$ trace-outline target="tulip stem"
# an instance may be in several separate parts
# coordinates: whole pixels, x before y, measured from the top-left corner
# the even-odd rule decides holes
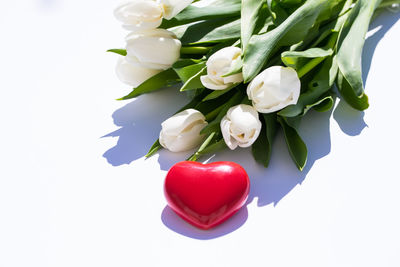
[[[301,78],[315,67],[324,60],[325,60],[326,57],[316,57],[318,58],[314,58],[308,62],[301,68],[299,70],[297,73],[298,73],[298,77]],[[339,34],[333,33],[330,38],[326,46],[324,47],[327,49],[334,49],[337,39],[338,35]]]
[[[216,133],[214,132],[212,132],[202,144],[198,150],[198,151],[194,153],[191,157],[186,160],[189,161],[197,161],[198,157],[201,156],[201,152],[207,147],[213,138]]]
[[[182,55],[183,54],[204,54],[208,53],[211,49],[211,47],[182,47],[180,51]]]
[[[325,59],[325,57],[318,57],[316,58],[315,58],[306,63],[298,72],[298,77],[301,78],[315,67]]]
[[[216,117],[217,117],[220,112],[224,107],[224,105],[221,105],[221,106],[215,109],[209,113],[205,115],[206,119],[206,121],[210,122],[212,120]]]

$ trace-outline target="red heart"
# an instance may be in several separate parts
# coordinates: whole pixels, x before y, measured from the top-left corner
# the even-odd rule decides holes
[[[169,206],[181,217],[188,222],[202,229],[208,229],[221,223],[227,219],[240,209],[246,201],[248,196],[250,185],[249,179],[245,170],[239,165],[233,162],[216,162],[208,164],[202,164],[197,162],[186,161],[175,164],[167,174],[164,185],[164,192]]]

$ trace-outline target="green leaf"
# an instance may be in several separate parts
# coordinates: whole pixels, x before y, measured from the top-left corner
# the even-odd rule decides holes
[[[302,4],[305,0],[281,0],[280,3],[284,6],[289,7],[294,6],[298,6]]]
[[[246,83],[253,79],[260,71],[274,50],[281,46],[291,45],[299,42],[306,36],[309,30],[313,25],[319,13],[323,8],[327,1],[325,0],[308,0],[276,28],[264,34],[252,36],[244,53],[243,75],[245,83]]]
[[[206,74],[207,70],[208,69],[204,66],[203,68],[198,71],[200,72],[198,72],[187,80],[183,85],[180,90],[181,91],[186,91],[195,89],[204,88],[200,78],[201,76]]]
[[[205,94],[210,91],[211,90],[203,90],[206,91],[204,95],[202,93],[203,99],[194,107],[203,114],[207,114],[214,111],[214,110],[219,108],[222,105],[230,100],[237,92],[236,88],[235,90],[230,91],[223,95],[217,98],[206,101],[203,101]]]
[[[335,57],[328,57],[324,62],[322,66],[308,84],[304,85],[304,81],[302,79],[302,87],[307,88],[299,97],[298,102],[294,105],[290,105],[278,112],[278,115],[286,117],[290,117],[303,116],[308,110],[305,106],[309,106],[319,101],[320,97],[326,93],[332,87],[334,82],[337,75],[338,68],[336,62]]]
[[[183,45],[188,45],[190,44],[195,45],[207,43],[213,43],[231,40],[240,38],[240,19],[224,18],[218,18],[220,19],[215,19],[203,21],[178,27],[171,29],[181,41]]]
[[[227,146],[223,138],[219,140],[214,142],[212,142],[205,148],[201,151],[199,153],[200,156],[217,152],[227,148]]]
[[[364,92],[360,95],[356,95],[355,89],[351,85],[346,79],[342,72],[341,73],[341,69],[339,69],[336,84],[342,98],[351,106],[356,109],[361,111],[367,109],[369,106],[369,101],[368,97]]]
[[[332,55],[333,53],[333,49],[331,48],[326,49],[320,48],[311,48],[304,51],[286,51],[281,54],[281,57],[282,61],[286,66],[291,67],[297,70],[306,63],[303,59],[303,62],[302,59],[316,58],[320,58],[324,59],[324,58]]]
[[[317,19],[316,23],[318,23],[328,21],[336,20],[338,15],[343,11],[343,6],[347,5],[346,0],[329,0],[324,8],[320,13]],[[350,1],[354,2],[353,0]]]
[[[308,41],[302,41],[300,48],[295,50],[301,50],[308,46],[309,47],[316,47],[320,45],[324,41],[325,41],[328,36],[331,36],[330,41],[334,41],[333,45],[327,46],[333,48],[334,48],[336,43],[337,34],[338,34],[343,24],[346,20],[348,16],[349,12],[347,12],[351,9],[352,1],[354,0],[339,0],[343,3],[336,7],[343,7],[339,12],[335,12],[334,17],[335,18],[331,18],[329,22],[321,27],[319,24],[314,26],[314,27],[318,28],[314,31],[312,31],[312,36],[307,35],[306,40]],[[321,13],[328,11],[331,5],[328,5]],[[332,1],[331,3],[336,1]]]
[[[173,67],[174,71],[178,74],[179,77],[182,81],[184,83],[194,76],[195,75],[205,67],[206,63],[206,62],[203,61],[196,64],[189,65],[182,67],[181,67],[178,65],[174,65]]]
[[[315,110],[319,112],[325,112],[331,110],[334,104],[334,98],[330,95],[323,98],[317,102],[311,105],[305,107],[307,108],[311,108],[311,107]]]
[[[252,152],[254,159],[265,167],[268,167],[271,155],[272,149],[272,145],[274,138],[276,134],[277,126],[276,116],[275,112],[270,114],[263,114],[263,117],[261,118],[262,124],[262,128],[259,136],[252,146]]]
[[[191,156],[186,160],[190,161],[194,161],[198,160],[198,156],[199,157],[201,152],[208,146],[216,134],[215,132],[214,132],[210,134],[202,144],[198,150]]]
[[[218,98],[219,97],[222,95],[223,95],[230,91],[238,85],[239,84],[234,84],[223,90],[214,90],[203,99],[202,101],[206,101]]]
[[[193,5],[188,6],[185,9],[170,20],[164,20],[159,28],[169,28],[194,22],[198,21],[214,19],[219,18],[225,18],[240,17],[241,0],[220,0],[218,1],[214,1],[207,5],[200,7]]]
[[[231,107],[239,104],[243,98],[244,97],[244,93],[240,90],[238,90],[228,101],[222,102],[224,103],[218,114],[214,120],[209,123],[206,127],[202,129],[201,134],[208,134],[212,132],[216,132],[219,131],[220,127],[220,122],[227,112]],[[207,113],[206,118],[212,117],[208,114]],[[211,115],[214,116],[214,114]]]
[[[266,32],[271,30],[274,25],[272,17],[270,15],[265,19],[264,24],[260,29],[256,29],[255,32],[255,34],[260,34],[258,35],[262,34],[266,33]]]
[[[181,47],[181,48],[180,52],[182,56],[182,54],[191,55],[204,55],[208,53],[211,49],[211,47],[194,47],[188,46],[186,47]]]
[[[191,90],[195,89],[204,88],[200,80],[200,76],[203,75],[206,68],[206,62],[203,60],[183,59],[174,64],[173,67],[175,71],[178,75],[184,84],[183,85],[180,90],[183,91]]]
[[[364,93],[363,83],[361,74],[361,61],[362,51],[368,26],[376,6],[380,3],[380,0],[357,0],[340,32],[337,50],[337,59],[339,68],[338,87],[340,93],[345,100],[354,108],[361,110],[368,108],[368,98]]]
[[[162,149],[161,143],[160,145],[159,139],[157,139],[150,149],[148,153],[144,156],[147,158],[150,157],[156,153],[161,147]]]
[[[202,156],[208,154],[214,153],[221,150],[225,149],[227,147],[224,140],[219,133],[215,132],[213,132],[208,135],[207,139],[203,142],[199,149],[193,155],[188,158],[189,161],[196,161]]]
[[[266,17],[265,13],[260,12],[266,0],[242,0],[241,15],[241,33],[242,49],[244,50],[246,47],[248,42],[255,31],[258,21],[264,17],[264,22]]]
[[[240,42],[240,40],[238,39],[229,39],[231,40],[224,41],[213,46],[212,47],[208,54],[205,56],[208,58],[216,52],[221,49],[230,46],[235,46],[238,41]]]
[[[242,71],[243,62],[242,62],[241,58],[239,58],[235,60],[231,67],[231,69],[225,74],[221,76],[223,77],[227,77],[236,74],[241,73]]]
[[[292,127],[287,123],[283,117],[278,116],[278,122],[280,123],[284,133],[286,143],[290,154],[294,162],[299,170],[302,171],[306,164],[307,160],[307,148],[305,144],[299,135],[296,129]]]
[[[289,15],[287,10],[285,10],[281,5],[280,6],[281,2],[277,0],[267,0],[267,6],[270,13],[272,17],[274,25],[279,25],[285,20],[286,20]]]
[[[110,49],[106,51],[109,52],[115,53],[120,55],[125,56],[127,55],[127,53],[126,49]]]
[[[201,90],[200,91],[188,104],[187,104],[180,109],[174,114],[176,114],[186,109],[195,108],[196,110],[196,108],[201,101],[207,93]],[[200,109],[199,111],[201,111]]]
[[[180,81],[178,76],[175,71],[171,68],[161,72],[150,78],[137,87],[133,89],[133,91],[129,94],[117,100],[124,100],[134,98],[140,95],[153,92],[172,85],[175,84]]]
[[[184,91],[186,92],[186,96],[190,99],[193,99],[203,93],[204,93],[205,88],[197,88],[199,89]]]
[[[171,66],[176,70],[178,70],[185,67],[196,64],[201,63],[205,61],[205,57],[204,57],[200,59],[180,59]]]

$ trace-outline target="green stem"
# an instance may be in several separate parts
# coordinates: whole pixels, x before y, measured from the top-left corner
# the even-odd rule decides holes
[[[298,77],[301,78],[319,64],[326,58],[324,57],[317,57],[319,58],[314,58],[308,62],[302,67],[300,69],[298,72]],[[338,35],[338,34],[333,33],[330,38],[325,48],[329,48],[334,49],[334,47],[336,43]]]
[[[301,68],[298,72],[298,77],[301,78],[315,67],[325,59],[326,58],[320,57],[319,57],[311,60]]]
[[[211,49],[211,47],[182,47],[180,51],[182,55],[183,54],[197,54],[195,55],[202,54],[207,54]]]
[[[210,121],[214,119],[224,107],[224,105],[222,105],[220,106],[209,113],[205,115],[206,121],[210,122]]]
[[[197,161],[197,160],[201,153],[209,144],[213,138],[216,133],[214,132],[212,132],[202,144],[196,153],[195,153],[190,157],[186,160],[189,161]]]

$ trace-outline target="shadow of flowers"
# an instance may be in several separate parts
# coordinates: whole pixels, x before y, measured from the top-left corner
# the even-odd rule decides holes
[[[257,206],[265,206],[271,204],[275,206],[294,188],[302,183],[315,162],[330,153],[331,149],[330,129],[331,117],[335,119],[343,133],[352,136],[359,135],[366,126],[364,119],[364,113],[352,109],[344,101],[340,101],[333,112],[320,113],[311,111],[304,117],[299,129],[300,134],[308,147],[308,162],[303,171],[299,172],[292,162],[283,137],[280,132],[274,143],[270,166],[266,169],[259,165],[253,160],[250,149],[238,149],[233,151],[225,150],[211,157],[207,161],[220,161],[225,160],[237,162],[247,170],[251,183],[251,187],[247,204],[251,203],[257,199]],[[148,95],[144,95],[115,111],[112,116],[115,124],[119,129],[103,137],[119,137],[116,145],[105,152],[103,156],[113,166],[128,164],[144,156],[148,149],[157,138],[160,130],[160,123],[171,115],[188,100],[174,88],[170,88]],[[164,225],[173,231],[191,238],[205,240],[219,237],[234,231],[242,226],[246,222],[248,215],[247,209],[245,205],[241,210],[225,223],[213,229],[206,231],[200,230],[186,223],[172,211],[169,207],[165,207],[161,215],[161,219]],[[365,83],[370,67],[375,48],[379,41],[399,18],[399,14],[385,13],[377,18],[371,25],[370,29],[380,28],[366,40],[363,56],[363,78]],[[190,152],[175,154],[161,149],[158,159],[159,166],[163,170],[168,170],[173,164],[187,158]]]

